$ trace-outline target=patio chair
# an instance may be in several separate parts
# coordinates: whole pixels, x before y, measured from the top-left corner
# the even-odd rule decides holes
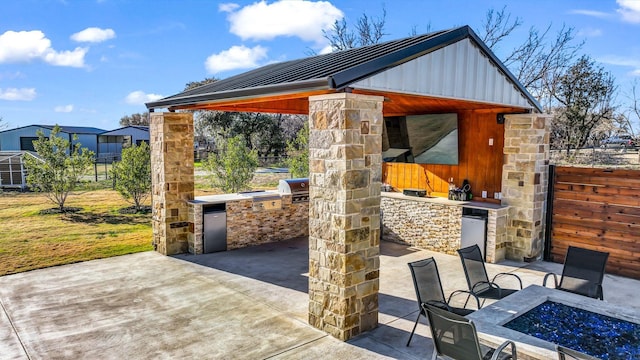
[[[604,252],[569,246],[566,255],[560,282],[558,284],[557,275],[553,273],[546,274],[543,280],[543,286],[545,286],[549,277],[553,276],[555,288],[566,291],[598,299],[603,300],[603,292],[602,285],[606,264],[609,254]]]
[[[480,249],[476,244],[468,247],[457,250],[461,260],[467,282],[470,292],[480,298],[487,299],[494,299],[499,300],[523,288],[521,278],[515,274],[507,273],[499,273],[490,281],[488,277],[483,258]],[[511,276],[518,280],[519,285],[519,289],[502,288],[495,282],[497,278],[502,276]]]
[[[474,323],[468,319],[451,312],[446,311],[428,304],[423,304],[426,313],[430,324],[430,328],[434,345],[434,350],[432,360],[436,359],[440,356],[445,356],[457,360],[483,360],[510,359],[517,360],[516,346],[514,342],[508,340],[504,342],[496,349],[480,344]],[[510,353],[503,352],[509,345]]]
[[[557,350],[559,360],[598,360],[598,358],[568,348],[558,345]]]
[[[467,291],[459,290],[452,292],[447,300],[445,298],[435,258],[431,257],[426,259],[408,263],[411,273],[419,309],[419,312],[406,346],[409,346],[411,339],[415,332],[418,323],[421,316],[427,316],[422,306],[425,303],[450,311],[463,316],[471,313],[475,310],[450,306],[449,304],[452,297],[460,293],[466,293],[474,296],[476,300],[478,308],[480,307],[479,299]]]

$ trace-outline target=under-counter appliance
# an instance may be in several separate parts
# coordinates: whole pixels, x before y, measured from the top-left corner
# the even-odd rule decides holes
[[[481,251],[483,259],[485,258],[486,234],[486,228],[487,218],[486,216],[470,215],[462,215],[461,242],[460,247],[463,248],[477,244]]]
[[[227,238],[226,215],[226,203],[219,203],[217,204],[211,204],[203,207],[203,253],[211,253],[227,250]]]

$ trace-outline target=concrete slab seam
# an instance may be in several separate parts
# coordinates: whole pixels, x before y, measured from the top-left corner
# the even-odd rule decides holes
[[[287,349],[280,351],[282,352],[277,353],[265,358],[266,359],[264,360],[273,358],[279,356],[296,349],[303,347],[307,345],[318,341],[324,338],[326,338],[330,336],[328,335],[324,335],[319,337],[297,345]]]
[[[32,359],[28,352],[17,330],[11,317],[3,304],[1,298],[0,300],[0,306],[2,309],[10,324],[12,329],[18,340],[24,352],[28,359]]]

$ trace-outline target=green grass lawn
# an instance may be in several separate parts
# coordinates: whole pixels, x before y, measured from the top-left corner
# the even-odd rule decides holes
[[[103,189],[75,192],[69,196],[65,206],[82,208],[79,212],[62,214],[41,214],[41,211],[54,207],[53,203],[49,202],[44,195],[32,193],[5,192],[0,194],[0,223],[2,227],[0,234],[0,276],[35,269],[144,251],[152,250],[151,214],[120,214],[119,210],[130,206],[116,191]]]

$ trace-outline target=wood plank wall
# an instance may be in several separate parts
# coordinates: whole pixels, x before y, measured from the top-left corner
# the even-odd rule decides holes
[[[551,261],[563,263],[568,246],[571,245],[610,253],[606,270],[609,273],[640,279],[640,170],[607,170],[590,168],[556,167],[553,183],[554,191],[550,253]]]
[[[497,113],[485,111],[464,111],[458,113],[459,151],[459,165],[451,165],[409,164],[401,163],[383,163],[383,182],[388,184],[400,191],[406,188],[416,188],[427,189],[436,196],[447,196],[448,190],[448,178],[453,177],[456,186],[461,186],[464,179],[468,179],[471,185],[474,200],[499,203],[499,200],[492,199],[494,192],[501,192],[504,136],[504,124],[497,124]],[[488,193],[488,199],[480,199],[483,189]],[[493,138],[493,146],[489,145],[489,138]]]

